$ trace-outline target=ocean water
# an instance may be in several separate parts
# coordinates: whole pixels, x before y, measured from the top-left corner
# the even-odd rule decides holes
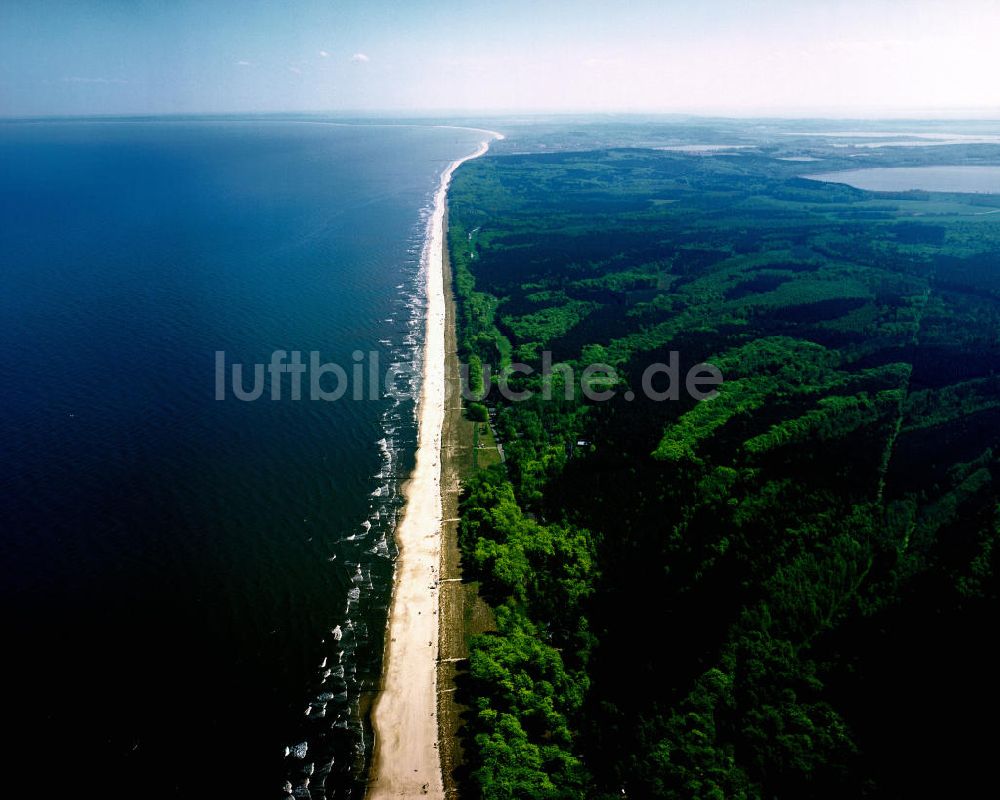
[[[421,250],[433,191],[447,163],[474,150],[482,134],[447,128],[331,125],[305,121],[255,120],[1,123],[0,134],[0,582],[5,623],[5,728],[14,741],[5,754],[4,795],[29,786],[43,796],[98,791],[114,797],[281,797],[289,787],[302,797],[359,797],[370,736],[361,725],[366,699],[378,676],[392,573],[392,528],[399,505],[398,480],[412,465],[415,430],[412,400],[381,396],[374,400],[291,400],[287,375],[281,400],[215,400],[216,351],[245,366],[244,386],[275,350],[314,352],[352,372],[354,351],[377,352],[382,364],[419,365],[422,326]]]

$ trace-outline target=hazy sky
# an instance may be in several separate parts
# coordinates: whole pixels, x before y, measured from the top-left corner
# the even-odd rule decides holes
[[[768,1],[576,0],[572,2],[449,0],[397,2],[338,0],[30,0],[0,0],[0,115],[301,110],[547,110],[684,111],[708,113],[888,113],[956,109],[1000,110],[1000,0],[914,0]]]

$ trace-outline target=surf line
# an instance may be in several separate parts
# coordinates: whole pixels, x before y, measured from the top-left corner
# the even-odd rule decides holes
[[[442,518],[441,475],[441,441],[445,407],[445,303],[444,284],[445,220],[447,193],[454,172],[462,164],[485,154],[492,140],[504,138],[491,130],[475,152],[453,161],[442,174],[434,199],[423,255],[427,298],[421,388],[418,403],[418,431],[415,467],[403,489],[405,502],[395,535],[398,551],[383,662],[382,687],[371,712],[375,738],[368,793],[370,800],[403,796],[444,797],[438,741],[437,701],[438,609],[437,569],[440,563]]]

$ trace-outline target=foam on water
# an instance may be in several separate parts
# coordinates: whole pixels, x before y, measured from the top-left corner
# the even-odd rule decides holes
[[[397,310],[384,320],[391,332],[377,342],[385,351],[385,362],[397,371],[395,391],[385,399],[378,437],[373,443],[379,454],[380,466],[371,479],[369,514],[359,523],[361,531],[346,532],[335,545],[350,554],[338,561],[336,553],[328,558],[344,578],[344,612],[340,620],[332,620],[323,644],[325,651],[316,673],[315,687],[303,718],[309,734],[309,741],[289,748],[298,760],[304,759],[309,744],[321,749],[324,755],[332,749],[331,742],[349,739],[354,758],[352,763],[341,763],[319,756],[319,765],[313,771],[294,765],[289,771],[284,793],[316,800],[332,796],[325,787],[333,771],[362,775],[371,747],[361,717],[361,694],[375,690],[379,677],[369,666],[380,664],[384,630],[372,636],[366,621],[357,617],[365,615],[378,590],[373,575],[374,564],[390,562],[397,556],[393,536],[402,499],[399,489],[401,460],[405,451],[412,449],[416,431],[416,411],[414,399],[419,391],[426,274],[426,266],[420,258],[433,198],[428,192],[427,205],[413,229],[408,258],[402,268],[406,280],[398,285]],[[386,566],[379,566],[378,573],[385,574]]]

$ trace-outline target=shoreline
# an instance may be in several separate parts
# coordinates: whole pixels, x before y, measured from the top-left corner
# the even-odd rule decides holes
[[[453,173],[463,162],[485,155],[493,138],[503,137],[494,132],[475,152],[452,162],[442,174],[436,193],[424,251],[427,293],[421,388],[418,403],[418,432],[415,465],[409,478],[401,487],[406,502],[394,534],[398,549],[384,650],[381,686],[373,704],[371,722],[375,737],[366,796],[371,799],[391,797],[444,797],[437,713],[437,669],[440,638],[438,621],[440,573],[442,546],[442,438],[446,398],[446,310],[444,276],[447,248],[445,223],[447,192]]]

